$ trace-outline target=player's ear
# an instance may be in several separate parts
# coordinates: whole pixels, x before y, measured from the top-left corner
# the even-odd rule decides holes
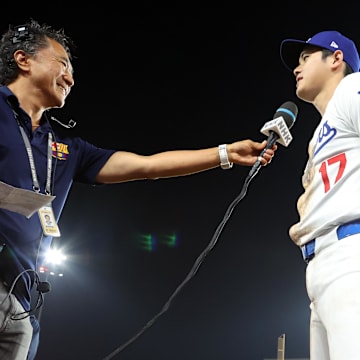
[[[342,66],[340,65],[344,62],[343,53],[341,50],[336,50],[332,55],[332,65],[335,67]]]

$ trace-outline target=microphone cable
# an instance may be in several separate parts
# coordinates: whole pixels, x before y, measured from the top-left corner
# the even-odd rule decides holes
[[[33,269],[25,269],[17,275],[13,281],[5,298],[1,301],[0,306],[13,294],[14,289],[17,283],[20,279],[25,273],[34,274],[34,284],[36,284],[36,288],[38,295],[34,307],[26,311],[19,313],[11,315],[11,320],[21,320],[26,318],[33,314],[37,310],[41,308],[44,302],[44,294],[51,290],[51,286],[50,282],[46,281],[41,281],[40,277],[37,271]],[[43,232],[40,238],[38,247],[37,252],[35,264],[35,268],[38,268],[38,261],[41,245],[43,241]],[[8,246],[5,244],[3,244],[3,247]],[[2,248],[0,252],[4,250]],[[25,315],[21,317],[21,315]]]
[[[28,317],[38,309],[41,307],[44,301],[44,293],[50,292],[50,283],[45,281],[40,281],[39,275],[35,270],[31,269],[26,269],[17,275],[12,284],[6,296],[0,304],[1,305],[8,299],[13,292],[15,286],[23,274],[28,273],[33,273],[35,276],[35,282],[37,286],[36,290],[38,291],[38,295],[35,306],[30,310],[15,314],[11,315],[11,320],[22,320]],[[21,315],[25,315],[21,317]]]
[[[108,355],[101,360],[110,360],[125,349],[137,339],[149,328],[154,324],[156,320],[166,312],[174,299],[184,287],[196,274],[206,257],[215,246],[222,231],[225,226],[238,203],[243,199],[247,192],[248,187],[252,179],[254,178],[261,166],[259,166],[261,160],[259,155],[258,161],[253,166],[246,178],[240,193],[230,204],[227,209],[222,220],[217,227],[207,247],[200,253],[188,274],[182,282],[178,286],[158,313],[141,328],[140,331]]]

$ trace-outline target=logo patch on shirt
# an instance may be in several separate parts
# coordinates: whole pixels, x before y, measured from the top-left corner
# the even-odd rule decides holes
[[[328,123],[326,120],[321,130],[319,132],[318,138],[315,151],[314,152],[314,156],[330,141],[334,138],[337,132],[335,128],[331,128]]]
[[[52,147],[52,155],[53,157],[58,159],[59,160],[66,160],[69,154],[68,145],[66,144],[61,143],[53,142]]]

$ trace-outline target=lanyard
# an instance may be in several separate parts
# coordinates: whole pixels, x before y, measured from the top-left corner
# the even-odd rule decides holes
[[[28,156],[30,165],[33,182],[33,189],[36,193],[40,192],[40,188],[37,176],[33,154],[29,140],[21,124],[18,122],[19,127],[24,141]],[[48,134],[48,140],[47,163],[47,177],[45,191],[47,195],[51,195],[51,180],[52,158],[52,135],[50,131]]]
[[[38,180],[33,154],[30,142],[27,136],[21,123],[20,123],[18,114],[13,107],[11,103],[9,103],[12,109],[16,120],[20,130],[26,149],[30,165],[33,183],[33,190],[38,193],[40,192],[40,186]],[[51,181],[52,159],[52,145],[53,137],[51,131],[48,134],[48,140],[47,163],[47,177],[45,191],[46,195],[51,195]]]

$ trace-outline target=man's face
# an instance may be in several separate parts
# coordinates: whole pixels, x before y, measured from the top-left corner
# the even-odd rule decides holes
[[[321,48],[310,46],[304,48],[299,57],[299,64],[293,71],[296,78],[296,94],[301,99],[308,102],[313,102],[316,97],[322,90],[331,73],[331,56],[327,56],[324,60]]]
[[[65,104],[65,100],[69,93],[71,88],[74,84],[73,73],[73,69],[69,58],[64,48],[57,42],[51,39],[49,39],[50,46],[41,50],[34,56],[29,58],[30,70],[29,75],[33,84],[36,88],[37,94],[42,106],[46,108],[61,107]]]

